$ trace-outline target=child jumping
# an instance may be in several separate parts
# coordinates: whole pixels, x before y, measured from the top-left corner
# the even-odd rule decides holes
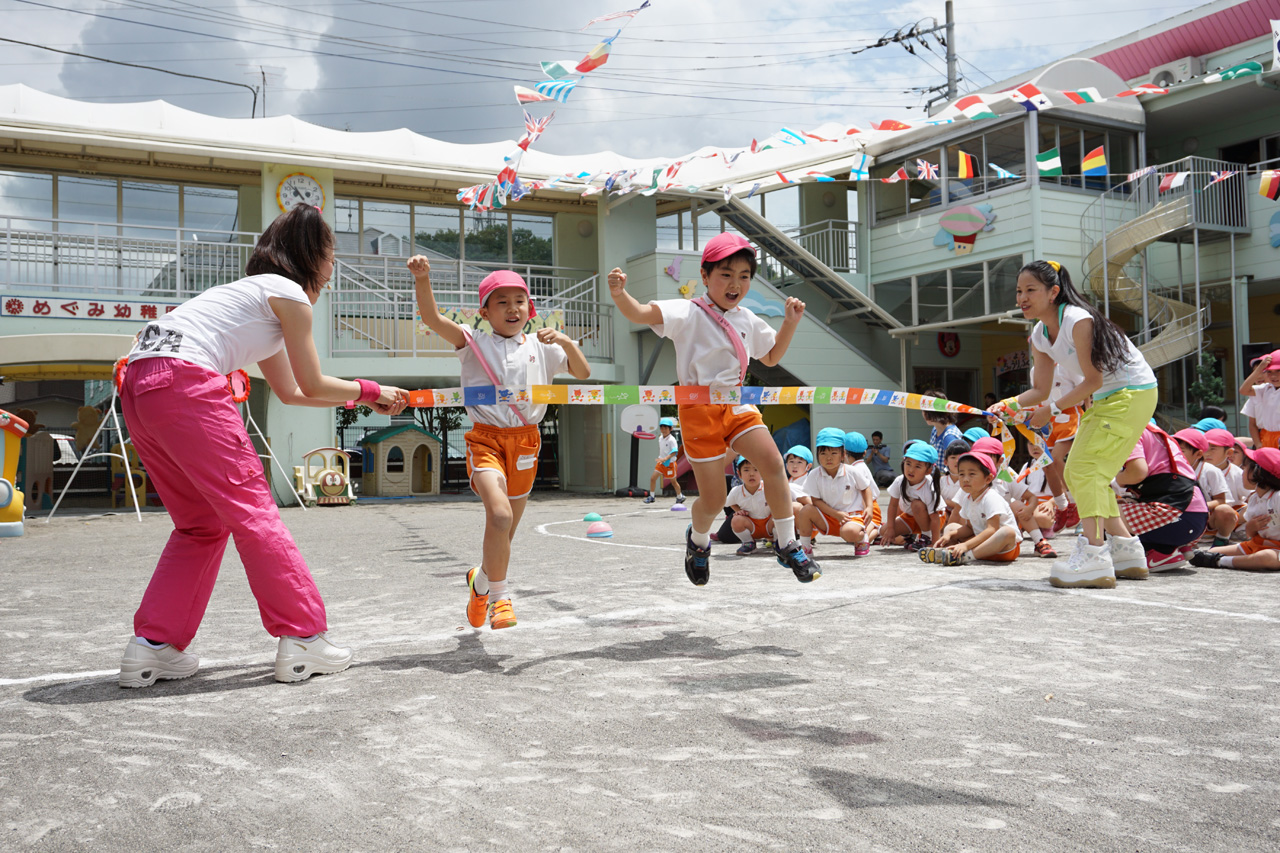
[[[675,491],[677,504],[682,504],[686,501],[677,477],[677,461],[679,453],[679,444],[674,434],[675,420],[665,416],[659,420],[660,435],[658,439],[658,454],[650,482],[650,494],[645,497],[644,503],[652,503],[656,501],[655,493],[667,480],[671,481]]]
[[[733,387],[741,384],[752,356],[767,366],[777,366],[789,346],[805,310],[804,302],[788,296],[781,328],[776,331],[740,303],[746,297],[757,268],[756,252],[745,238],[727,231],[708,240],[702,252],[701,278],[707,294],[694,300],[674,299],[641,304],[625,290],[627,276],[617,267],[607,276],[611,295],[623,316],[634,323],[649,325],[657,335],[671,339],[675,345],[677,377],[681,385]],[[763,477],[766,497],[776,528],[774,551],[780,565],[791,569],[799,581],[807,583],[821,576],[818,565],[804,552],[795,535],[796,522],[791,509],[791,496],[782,457],[754,405],[680,404],[679,411],[687,457],[693,467],[699,495],[692,507],[692,522],[686,533],[685,573],[691,582],[701,587],[709,581],[710,531],[723,508],[726,495],[724,457],[730,451],[751,461]]]
[[[467,468],[472,491],[482,499],[486,516],[481,565],[467,572],[469,595],[466,611],[469,624],[479,629],[487,619],[492,630],[514,626],[516,621],[506,583],[512,542],[536,476],[540,446],[539,427],[547,406],[523,402],[516,404],[492,404],[465,407],[474,427],[465,435]],[[556,374],[566,372],[581,380],[590,376],[590,368],[578,345],[564,333],[551,328],[540,329],[533,338],[523,333],[524,326],[537,313],[526,283],[516,272],[501,270],[488,274],[479,285],[480,316],[491,325],[493,332],[474,331],[440,314],[431,286],[429,260],[417,254],[406,262],[414,277],[418,306],[425,324],[453,346],[461,363],[461,386],[519,386],[548,384]]]

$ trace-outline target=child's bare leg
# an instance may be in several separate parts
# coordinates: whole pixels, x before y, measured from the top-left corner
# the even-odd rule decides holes
[[[692,525],[694,532],[705,535],[710,533],[713,526],[722,514],[726,495],[724,467],[723,459],[691,463],[700,495],[691,507]]]
[[[754,541],[754,526],[750,518],[738,515],[734,515],[731,521],[731,526],[734,532],[738,537],[740,541],[746,544]]]
[[[660,475],[656,469],[651,475],[649,492],[652,494],[656,493],[658,482]]]
[[[797,538],[794,516],[790,514],[792,506],[791,491],[782,457],[767,429],[753,429],[738,436],[730,450],[736,452],[755,465],[760,472],[767,502],[777,530],[779,548],[788,545]]]
[[[675,495],[677,498],[682,497],[682,492],[678,477],[671,477],[670,481],[674,489]],[[665,486],[665,480],[664,482],[664,488]]]
[[[1014,527],[1006,525],[1001,527],[997,532],[971,551],[973,559],[990,559],[1010,550],[1020,539],[1020,535]]]
[[[817,531],[823,528],[824,524],[820,511],[815,505],[807,505],[802,507],[795,517],[797,532],[802,539],[808,539],[816,535]]]
[[[1228,539],[1239,524],[1239,517],[1233,508],[1225,504],[1220,504],[1211,511],[1209,526],[1219,538]]]
[[[1263,549],[1252,554],[1234,557],[1231,566],[1221,566],[1225,568],[1234,568],[1260,570],[1280,570],[1280,551],[1272,549]],[[1212,549],[1217,551],[1222,549]]]
[[[924,502],[918,499],[912,499],[910,506],[910,515],[913,518],[922,534],[929,534],[931,530],[931,522],[930,513]],[[905,533],[910,534],[909,530]]]
[[[866,528],[860,520],[847,521],[840,529],[839,535],[844,541],[852,544],[856,544],[864,540],[866,532]]]
[[[1050,502],[1038,503],[1033,513],[1034,522],[1036,527],[1043,531],[1048,531],[1052,529],[1055,518],[1054,505]]]
[[[900,545],[905,543],[906,537],[912,535],[909,525],[899,517],[895,516],[887,521],[885,525],[889,532],[891,544]]]
[[[499,472],[493,469],[482,469],[476,471],[472,479],[473,488],[480,497],[484,505],[486,518],[482,554],[482,571],[490,582],[501,582],[506,580],[511,549],[510,545],[517,517],[512,502],[506,494],[507,484],[506,478]],[[521,514],[526,500],[519,500]]]

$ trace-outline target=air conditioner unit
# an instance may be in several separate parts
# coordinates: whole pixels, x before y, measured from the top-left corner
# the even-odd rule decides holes
[[[1190,56],[1150,69],[1149,81],[1158,86],[1166,87],[1187,81],[1202,74],[1204,70],[1204,64],[1202,59]]]

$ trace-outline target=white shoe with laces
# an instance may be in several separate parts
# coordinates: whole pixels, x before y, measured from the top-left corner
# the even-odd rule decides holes
[[[275,664],[275,680],[279,682],[298,682],[317,674],[329,674],[343,671],[350,666],[353,656],[351,649],[338,647],[329,640],[324,632],[309,641],[298,637],[280,636]]]
[[[200,665],[198,657],[179,650],[169,644],[156,648],[137,637],[129,641],[120,665],[119,684],[121,688],[138,688],[151,686],[157,680],[183,679],[194,675]]]
[[[1090,545],[1087,538],[1082,535],[1077,538],[1076,546],[1069,559],[1065,561],[1060,560],[1053,563],[1050,574],[1050,584],[1055,587],[1064,588],[1092,588],[1113,589],[1115,585],[1115,570],[1106,545]]]

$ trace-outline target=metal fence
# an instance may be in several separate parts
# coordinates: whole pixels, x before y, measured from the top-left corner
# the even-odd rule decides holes
[[[856,222],[845,220],[825,220],[790,229],[785,229],[783,233],[836,272],[855,272],[857,263],[856,250]]]

